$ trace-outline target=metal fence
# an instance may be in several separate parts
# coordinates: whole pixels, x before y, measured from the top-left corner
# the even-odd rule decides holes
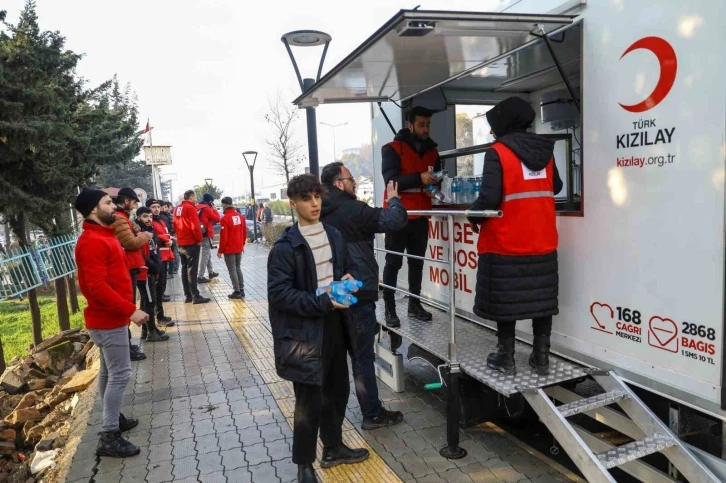
[[[42,238],[36,241],[32,247],[23,247],[9,248],[5,254],[0,254],[0,301],[19,296],[32,289],[42,286],[47,286],[51,282],[61,277],[69,275],[77,270],[74,254],[77,239],[75,235],[67,235],[51,238]]]

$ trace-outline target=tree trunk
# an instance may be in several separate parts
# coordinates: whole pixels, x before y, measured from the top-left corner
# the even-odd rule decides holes
[[[36,289],[32,289],[27,292],[32,321],[31,329],[34,341],[36,345],[41,343],[43,339],[42,334],[42,329],[41,316]],[[15,219],[11,220],[11,225],[20,245],[27,248],[29,246],[27,232],[25,214],[21,213]]]
[[[4,372],[6,368],[6,365],[4,357],[4,352],[2,344],[2,340],[0,338],[0,372]]]
[[[36,345],[40,344],[43,340],[42,331],[41,316],[36,289],[32,289],[27,292],[29,305],[31,312],[32,322],[32,326],[31,326],[34,343]]]
[[[70,301],[70,305],[71,313],[74,314],[78,313],[80,309],[79,306],[77,290],[75,278],[74,274],[68,275],[68,288]]]
[[[67,291],[66,280],[63,276],[55,280],[56,300],[58,319],[60,331],[70,330],[70,318],[67,301]]]

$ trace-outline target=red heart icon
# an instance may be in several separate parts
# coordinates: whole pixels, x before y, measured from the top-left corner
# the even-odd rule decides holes
[[[612,308],[607,304],[600,303],[595,301],[590,307],[590,311],[591,315],[596,323],[598,327],[591,327],[596,330],[600,330],[605,332],[612,333],[607,330],[607,326],[601,323],[598,318],[596,314],[596,307],[605,308],[609,311],[610,320],[614,318],[614,312]]]
[[[651,333],[661,347],[665,347],[677,337],[678,333],[678,326],[674,321],[668,318],[664,318],[657,316],[653,316],[649,321],[649,328]]]

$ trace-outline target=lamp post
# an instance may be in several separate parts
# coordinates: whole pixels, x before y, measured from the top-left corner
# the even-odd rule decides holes
[[[331,38],[329,34],[323,32],[312,30],[298,30],[283,35],[281,39],[286,48],[294,68],[301,89],[303,93],[310,89],[320,78],[325,58]],[[322,54],[315,79],[311,78],[302,78],[291,48],[291,46],[304,47],[314,47],[324,45]],[[317,137],[317,126],[315,108],[311,106],[305,108],[307,120],[308,142],[310,173],[319,176],[319,167]]]
[[[250,173],[251,194],[253,209],[254,210],[256,206],[255,198],[254,179],[253,174],[256,160],[258,153],[255,151],[246,151],[241,154],[246,163]],[[253,219],[253,225],[254,239],[256,243],[258,239],[257,234],[257,220]],[[251,164],[248,158],[249,155],[252,159]]]
[[[209,193],[210,191],[213,180],[212,178],[206,178],[205,180],[206,188],[206,192]]]
[[[347,122],[338,124],[329,124],[324,122],[320,122],[320,124],[327,126],[332,128],[333,132],[333,146],[334,150],[333,155],[333,161],[336,161],[336,138],[335,129],[338,127],[344,126],[348,124]]]

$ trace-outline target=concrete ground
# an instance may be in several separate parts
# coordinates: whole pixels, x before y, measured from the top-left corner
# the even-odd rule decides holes
[[[293,397],[291,384],[276,377],[266,297],[266,265],[268,249],[248,244],[243,260],[246,300],[227,300],[231,287],[224,264],[214,256],[215,268],[222,275],[199,289],[213,301],[203,305],[184,304],[180,279],[170,280],[171,301],[164,306],[178,325],[167,330],[172,339],[161,343],[141,343],[148,360],[132,363],[133,375],[126,392],[124,414],[140,418],[140,424],[126,435],[143,450],[140,455],[128,459],[96,458],[94,453],[101,421],[101,408],[98,400],[69,473],[67,482],[249,482],[296,482],[296,466],[291,461]],[[406,364],[406,392],[394,393],[379,381],[380,396],[387,408],[404,412],[404,422],[394,427],[363,432],[360,427],[362,415],[352,386],[343,436],[347,445],[370,448],[372,457],[364,463],[317,471],[322,482],[548,482],[571,481],[575,476],[490,423],[461,430],[461,444],[469,453],[461,460],[446,460],[437,453],[446,441],[445,403],[434,393],[424,391],[422,373],[428,370],[418,363]],[[136,341],[140,332],[137,327],[133,333]]]

